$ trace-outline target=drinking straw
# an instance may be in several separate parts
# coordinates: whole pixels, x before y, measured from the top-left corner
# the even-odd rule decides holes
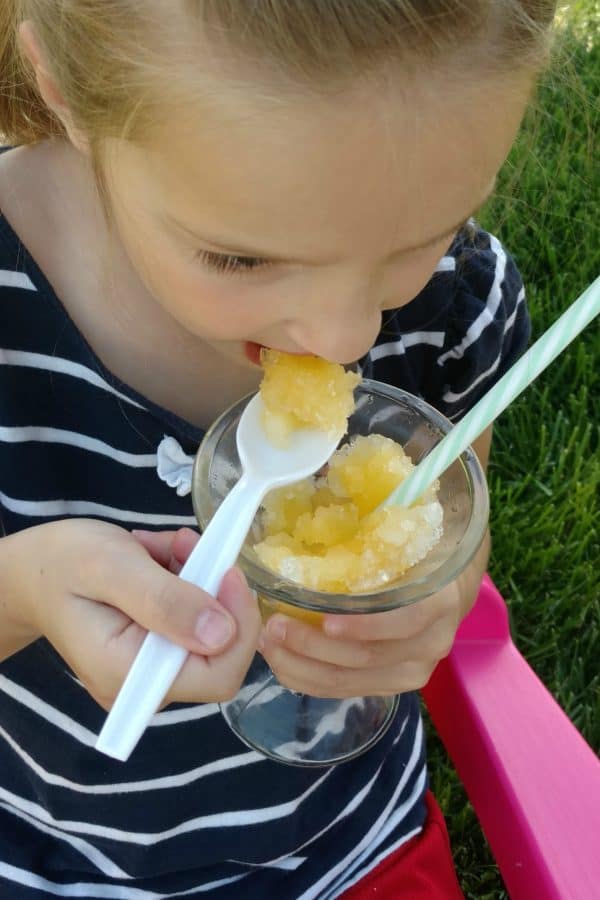
[[[559,318],[475,405],[430,452],[404,481],[387,497],[382,506],[393,505],[410,506],[500,414],[569,344],[591,321],[600,311],[600,278],[599,276]]]

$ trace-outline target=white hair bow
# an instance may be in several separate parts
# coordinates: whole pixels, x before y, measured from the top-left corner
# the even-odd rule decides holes
[[[191,490],[192,472],[195,457],[187,455],[175,438],[165,435],[157,448],[157,472],[159,477],[169,486],[176,489],[177,495],[182,497],[188,495]]]

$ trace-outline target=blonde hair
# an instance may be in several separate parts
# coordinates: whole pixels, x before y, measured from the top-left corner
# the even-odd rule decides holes
[[[0,0],[0,132],[10,144],[25,144],[52,136],[64,136],[64,127],[39,96],[34,71],[19,47],[18,26],[24,19],[32,22],[45,58],[76,127],[89,139],[92,149],[103,136],[137,136],[161,99],[168,101],[167,86],[180,59],[203,64],[193,39],[200,34],[261,66],[268,66],[279,73],[281,80],[318,89],[396,59],[406,66],[425,60],[443,64],[445,59],[464,59],[463,68],[477,78],[479,65],[498,71],[538,66],[545,56],[547,27],[553,16],[555,0],[361,0],[175,0],[166,5],[156,0]]]

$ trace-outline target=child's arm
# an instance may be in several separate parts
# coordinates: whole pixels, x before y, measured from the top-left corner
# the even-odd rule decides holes
[[[435,594],[413,604],[388,612],[365,615],[327,615],[322,629],[279,614],[273,616],[266,625],[261,638],[261,651],[280,681],[289,688],[316,696],[331,697],[347,697],[367,695],[388,695],[419,689],[425,685],[438,662],[450,652],[458,625],[473,605],[489,558],[490,539],[489,530],[474,558],[456,580]],[[487,464],[491,439],[491,427],[474,445],[484,469]]]
[[[237,569],[224,577],[217,600],[175,575],[198,538],[192,531],[134,536],[119,527],[94,520],[70,519],[24,530],[0,540],[0,658],[7,657],[40,636],[46,636],[100,705],[109,709],[148,630],[156,631],[187,648],[191,653],[165,702],[202,702],[228,699],[236,693],[253,656],[261,622],[256,601]],[[219,641],[211,642],[209,611],[230,628]]]
[[[37,639],[40,635],[31,622],[23,603],[19,602],[19,589],[15,580],[16,568],[12,565],[15,561],[14,541],[9,537],[0,539],[0,660],[5,659]]]

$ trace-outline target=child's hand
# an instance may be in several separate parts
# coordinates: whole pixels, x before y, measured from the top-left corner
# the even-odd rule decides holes
[[[236,693],[253,656],[261,623],[256,601],[238,570],[232,570],[225,575],[217,600],[173,574],[179,570],[198,538],[191,530],[158,534],[137,531],[134,535],[117,526],[97,521],[72,519],[31,528],[2,540],[10,543],[10,589],[23,621],[31,628],[32,634],[46,636],[100,705],[109,709],[148,630],[155,631],[186,647],[191,652],[165,702],[207,702],[228,699]]]
[[[458,582],[453,582],[438,593],[411,605],[388,612],[363,615],[326,616],[321,629],[280,614],[271,617],[261,635],[260,650],[281,683],[291,689],[319,697],[347,697],[369,695],[389,695],[419,689],[426,684],[438,661],[449,653],[459,622],[467,611]],[[279,627],[286,634],[282,639],[277,634]]]

